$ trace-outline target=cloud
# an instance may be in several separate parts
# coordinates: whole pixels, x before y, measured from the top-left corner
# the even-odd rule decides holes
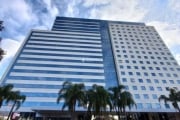
[[[168,1],[169,3],[169,7],[176,12],[180,12],[180,1],[178,0],[170,0]]]
[[[93,6],[99,5],[103,5],[100,7],[94,7],[91,9],[90,16],[92,18],[98,18],[110,20],[130,21],[141,21],[144,17],[146,14],[147,10],[140,7],[139,6],[139,0],[115,0],[110,2],[109,0],[105,0],[104,2],[100,2],[100,0],[99,0],[92,2],[88,1],[84,3],[84,6],[90,6],[95,5]]]
[[[180,54],[176,54],[175,57],[175,58],[180,66]]]
[[[83,0],[83,6],[88,7],[93,6],[104,5],[110,3],[111,0]]]
[[[12,60],[14,56],[17,52],[17,51],[19,48],[22,42],[21,40],[21,42],[17,42],[17,40],[9,39],[3,39],[1,42],[1,46],[0,46],[6,53],[3,58],[1,62],[0,63],[0,79],[1,77],[9,65]]]
[[[79,10],[79,6],[78,6],[81,2],[81,0],[70,0],[72,1],[68,3],[67,8],[65,12],[65,16],[70,17],[74,17],[79,16],[80,12]]]
[[[180,28],[175,24],[170,24],[166,22],[152,21],[154,22],[150,22],[146,24],[149,25],[155,26],[156,29],[166,44],[170,49],[171,47],[179,45],[180,47],[180,42],[179,38],[180,32]]]

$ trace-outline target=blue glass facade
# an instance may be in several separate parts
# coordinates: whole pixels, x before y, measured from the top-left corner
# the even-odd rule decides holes
[[[116,86],[118,81],[115,68],[114,59],[112,51],[108,28],[108,22],[99,20],[79,19],[57,17],[51,31],[47,31],[33,30],[28,37],[17,54],[17,55],[12,65],[9,69],[2,82],[2,84],[8,84],[10,83],[14,85],[15,90],[20,90],[22,94],[26,95],[27,98],[24,104],[21,106],[20,111],[30,111],[33,109],[59,109],[63,102],[63,100],[61,104],[56,104],[57,94],[61,86],[64,81],[69,81],[75,83],[84,83],[87,88],[95,84],[101,85],[107,87]]]
[[[87,88],[89,88],[94,84],[101,85],[107,88],[121,84],[125,85],[126,89],[132,93],[135,101],[137,104],[137,109],[133,109],[132,111],[148,112],[154,111],[161,112],[175,112],[174,108],[169,103],[166,105],[162,103],[159,103],[158,98],[161,94],[167,94],[167,87],[174,87],[178,88],[180,83],[180,76],[179,74],[180,68],[175,60],[160,38],[158,34],[152,26],[147,26],[143,23],[136,23],[88,19],[57,17],[51,31],[33,30],[30,33],[19,50],[14,60],[7,71],[2,80],[2,84],[13,84],[16,90],[20,90],[22,94],[26,95],[27,99],[20,109],[20,111],[31,111],[35,109],[51,109],[60,110],[63,101],[59,104],[56,103],[58,92],[64,81],[69,81],[75,83],[84,83]]]

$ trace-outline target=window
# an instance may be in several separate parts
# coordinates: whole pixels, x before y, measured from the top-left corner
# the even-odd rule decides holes
[[[126,78],[122,78],[123,83],[124,82],[127,82],[127,79]]]
[[[171,74],[169,73],[166,74],[167,77],[171,77]]]
[[[151,73],[152,76],[156,76],[156,74],[155,73]]]
[[[157,87],[158,92],[159,91],[162,91],[162,88],[161,87]]]
[[[154,106],[155,108],[160,109],[161,107],[159,103],[155,103]]]
[[[142,103],[137,103],[137,109],[142,109],[143,107]]]
[[[133,72],[128,72],[129,75],[133,75]]]
[[[138,66],[134,66],[135,69],[138,69]]]
[[[156,83],[158,83],[160,82],[156,79],[154,79],[155,84]]]
[[[146,108],[151,109],[152,107],[151,103],[147,103],[145,104]]]
[[[137,90],[137,86],[132,86],[133,90]]]
[[[139,81],[139,83],[143,83],[143,79],[138,79]]]
[[[154,87],[153,86],[149,86],[149,89],[152,91],[154,91]]]
[[[151,67],[149,67],[149,70],[153,70],[153,68]]]
[[[165,106],[168,110],[170,108],[169,104],[165,104]]]
[[[125,72],[123,71],[122,70],[121,75],[125,75]]]
[[[148,76],[148,73],[146,72],[144,72],[144,76]]]
[[[159,73],[159,76],[162,77],[163,77],[163,73]]]
[[[155,99],[157,99],[158,98],[156,94],[152,94],[152,98]]]
[[[180,80],[177,80],[177,83],[180,84]]]
[[[149,99],[149,98],[148,94],[143,94],[144,98],[145,99]]]
[[[151,83],[151,80],[150,79],[146,79],[147,83]]]
[[[120,68],[123,69],[123,65],[120,65]]]
[[[128,90],[129,90],[129,88],[126,84],[125,89]]]
[[[164,84],[168,82],[166,80],[162,80],[162,84],[163,82]]]
[[[135,79],[134,78],[130,78],[130,80],[133,84],[135,81]]]
[[[143,90],[146,90],[145,86],[141,86],[142,91]]]
[[[136,72],[136,75],[139,76],[141,75],[140,72]]]
[[[127,66],[127,69],[131,69],[131,66]]]
[[[174,84],[174,81],[173,80],[169,80],[170,83],[173,84]]]

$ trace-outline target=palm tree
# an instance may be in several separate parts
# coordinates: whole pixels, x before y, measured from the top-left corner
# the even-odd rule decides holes
[[[111,101],[112,107],[118,115],[119,120],[120,120],[120,115],[121,113],[125,113],[126,115],[126,109],[124,108],[129,107],[130,110],[132,106],[135,105],[136,105],[134,100],[133,99],[132,94],[129,92],[124,90],[125,88],[126,87],[122,85],[118,85],[120,86],[114,87],[109,88]]]
[[[90,117],[92,116],[92,112],[95,117],[98,115],[102,116],[102,112],[105,112],[107,108],[107,105],[109,105],[111,109],[111,107],[109,93],[107,91],[103,86],[99,86],[94,84],[92,87],[92,89],[87,90],[86,94],[87,98],[87,113],[89,116]]]
[[[0,49],[0,62],[3,58],[3,55],[5,55],[5,53],[3,49],[1,47]]]
[[[7,103],[6,99],[7,101],[7,99],[11,93],[13,88],[13,85],[9,84],[7,85],[3,85],[5,86],[0,87],[0,109],[2,105],[5,100],[6,102]]]
[[[81,106],[85,105],[84,104],[85,92],[85,88],[84,84],[73,84],[69,82],[64,82],[62,87],[59,91],[57,101],[58,104],[62,98],[63,100],[64,98],[64,103],[62,107],[62,111],[63,110],[67,107],[68,107],[68,109],[71,113],[71,119],[75,119],[75,116],[74,116],[76,105]]]
[[[170,91],[169,92],[169,96],[168,97],[164,95],[160,95],[159,100],[159,101],[164,100],[165,103],[170,102],[172,102],[173,107],[179,111],[180,113],[180,107],[178,106],[178,102],[180,102],[180,91],[179,91],[175,88],[170,88],[166,90]]]
[[[17,108],[14,110],[18,110],[22,103],[25,101],[26,97],[25,95],[21,95],[20,92],[21,91],[12,91],[9,95],[7,99],[7,103],[11,101],[12,103],[13,101],[13,104],[9,113],[7,120],[9,120],[9,119],[13,112],[15,107]]]

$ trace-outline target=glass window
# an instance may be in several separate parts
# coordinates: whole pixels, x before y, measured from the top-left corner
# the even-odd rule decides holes
[[[138,94],[134,94],[134,95],[136,99],[140,99],[140,95]]]
[[[144,76],[148,76],[148,73],[146,72],[144,72]]]
[[[166,74],[167,77],[171,77],[171,74],[169,73]]]
[[[128,72],[129,75],[133,75],[133,72]]]
[[[173,80],[169,80],[170,83],[173,84],[174,84],[174,81]]]
[[[177,83],[180,84],[180,80],[177,80]]]
[[[144,66],[140,67],[144,70],[146,69]]]
[[[122,78],[123,83],[124,82],[127,82],[127,79],[126,78]]]
[[[167,81],[166,80],[162,80],[162,83],[167,83]]]
[[[168,110],[170,108],[169,104],[165,104],[165,106]]]
[[[142,103],[137,103],[137,109],[142,109],[143,107]]]
[[[121,75],[125,75],[125,72],[123,71],[122,70]]]
[[[155,73],[151,73],[152,76],[156,76],[156,74]]]
[[[160,82],[156,79],[154,79],[155,84],[156,83],[158,83]]]
[[[125,89],[128,90],[129,90],[129,88],[126,84]]]
[[[159,76],[162,77],[163,77],[163,73],[159,73]]]
[[[127,66],[127,69],[131,69],[131,66]]]
[[[149,67],[149,70],[153,70],[153,68],[151,67]]]
[[[123,67],[123,65],[120,65],[121,70]]]
[[[149,99],[149,98],[148,94],[143,94],[144,98],[145,99]]]
[[[133,90],[137,90],[137,86],[132,86]]]
[[[138,69],[138,66],[134,66],[135,69]]]
[[[150,79],[146,79],[147,83],[151,83],[151,80]]]
[[[143,83],[143,79],[138,79],[139,83]]]
[[[152,91],[154,91],[154,87],[153,86],[149,86],[149,89]]]
[[[139,76],[141,75],[140,72],[136,72],[136,75]]]
[[[159,103],[155,103],[154,106],[155,108],[160,109],[161,107]]]
[[[145,104],[146,108],[151,109],[152,107],[151,103],[147,103]]]
[[[155,99],[157,99],[158,98],[156,94],[152,94],[152,98]]]
[[[141,86],[142,91],[143,90],[146,90],[145,86]]]
[[[157,87],[158,92],[159,91],[162,91],[162,88],[161,87]]]
[[[158,67],[156,67],[156,70],[160,70],[160,68]]]

